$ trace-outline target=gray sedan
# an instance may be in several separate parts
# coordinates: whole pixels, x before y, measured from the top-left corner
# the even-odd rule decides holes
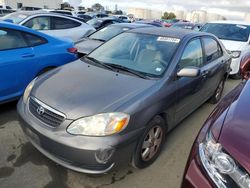
[[[22,129],[30,141],[38,150],[49,158],[61,165],[76,171],[95,174],[105,173],[121,164],[130,162],[134,167],[143,168],[153,163],[159,155],[167,134],[172,129],[181,121],[208,100],[212,103],[218,102],[222,94],[225,81],[229,75],[231,58],[223,46],[214,35],[206,33],[181,30],[158,28],[140,28],[120,34],[102,45],[87,56],[75,62],[53,70],[37,78],[30,83],[18,104],[18,110]]]

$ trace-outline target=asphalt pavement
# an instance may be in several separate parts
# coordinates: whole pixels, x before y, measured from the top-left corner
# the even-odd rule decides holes
[[[167,135],[167,139],[160,157],[149,167],[142,170],[135,169],[128,165],[124,166],[117,170],[105,175],[93,176],[75,172],[67,169],[46,158],[29,143],[22,132],[18,122],[16,107],[16,102],[12,102],[4,105],[0,105],[0,188],[62,188],[66,187],[71,188],[99,188],[103,187],[112,188],[176,188],[180,187],[182,176],[189,153],[193,142],[199,130],[204,122],[215,106],[207,103],[203,105],[192,114]],[[225,94],[235,87],[240,82],[229,79],[225,86]]]

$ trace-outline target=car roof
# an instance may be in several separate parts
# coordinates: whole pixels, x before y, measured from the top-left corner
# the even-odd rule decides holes
[[[205,34],[206,35],[214,35],[207,33],[199,32],[191,30],[179,29],[173,28],[169,28],[151,27],[145,27],[147,28],[142,28],[134,29],[127,32],[140,33],[145,34],[156,35],[166,37],[170,37],[177,38],[181,39],[187,36],[193,37],[197,36],[201,36]]]
[[[115,23],[117,24],[113,24],[109,26],[116,27],[125,27],[133,29],[137,28],[148,27],[154,27],[154,26],[149,24],[145,24],[131,23]]]
[[[79,17],[75,17],[70,15],[57,13],[45,11],[46,10],[39,10],[37,11],[18,11],[13,13],[18,14],[22,14],[27,16],[40,15],[55,16],[55,15],[57,16],[69,18],[80,21],[80,22],[84,22],[84,20]]]
[[[235,24],[246,25],[250,25],[250,23],[245,21],[230,20],[223,20],[219,21],[212,21],[207,23],[214,23],[229,24]]]

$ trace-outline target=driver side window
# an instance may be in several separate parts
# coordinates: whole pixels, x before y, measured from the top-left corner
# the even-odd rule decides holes
[[[180,69],[191,66],[198,67],[202,67],[203,65],[203,58],[202,47],[200,39],[195,39],[188,43],[183,53],[180,61],[179,66]]]

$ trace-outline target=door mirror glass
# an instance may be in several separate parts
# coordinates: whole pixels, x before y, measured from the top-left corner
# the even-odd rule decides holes
[[[177,76],[180,77],[195,77],[199,76],[200,73],[200,69],[196,67],[185,67],[187,68],[182,68],[182,69],[178,71]]]
[[[244,80],[245,79],[249,79],[250,77],[250,53],[248,53],[244,55],[241,60],[240,65],[240,73]]]

